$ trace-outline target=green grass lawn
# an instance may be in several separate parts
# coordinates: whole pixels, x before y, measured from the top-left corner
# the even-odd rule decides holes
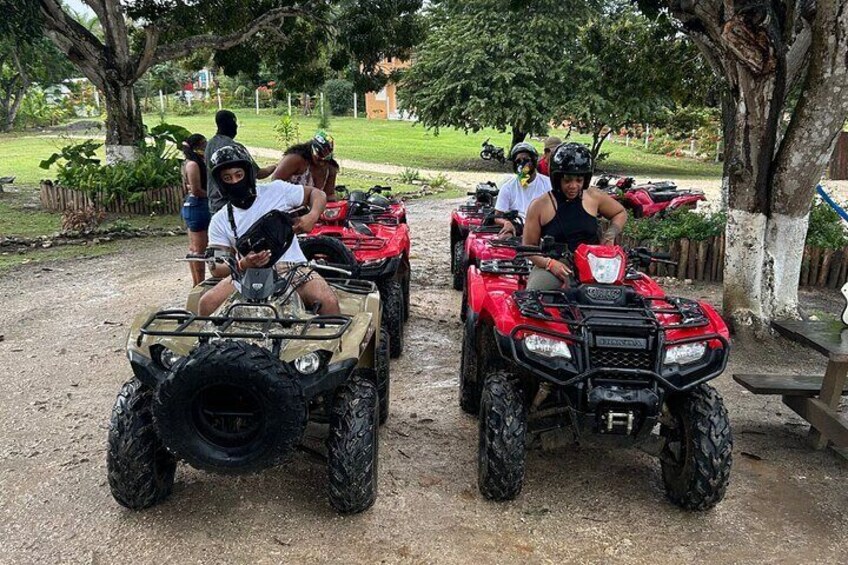
[[[389,164],[407,167],[453,170],[500,170],[497,165],[486,162],[479,158],[480,145],[488,136],[497,146],[509,146],[511,135],[491,129],[469,134],[450,128],[441,129],[439,133],[409,122],[332,117],[328,131],[335,137],[337,157],[372,163]],[[598,166],[601,170],[641,176],[687,178],[716,178],[721,176],[721,165],[689,159],[672,158],[646,153],[634,145],[628,146],[606,142],[601,152],[610,152],[609,158]],[[252,109],[235,110],[239,123],[238,140],[245,145],[283,150],[272,127],[281,117],[267,111],[258,115]],[[215,127],[213,114],[191,116],[166,116],[165,120],[209,136],[214,135]],[[299,127],[301,140],[307,139],[317,130],[318,118],[296,117]],[[571,139],[583,143],[591,142],[590,136],[572,135]],[[156,124],[159,120],[159,115],[145,115],[146,124]],[[542,142],[532,141],[541,151]],[[550,132],[563,137],[565,132]]]

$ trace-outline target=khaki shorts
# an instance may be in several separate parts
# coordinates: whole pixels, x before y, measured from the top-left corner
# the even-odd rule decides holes
[[[275,264],[275,268],[280,275],[288,275],[292,269],[296,269],[298,274],[292,279],[296,286],[300,286],[318,277],[316,271],[301,264],[282,261]]]
[[[563,281],[545,269],[538,267],[534,267],[529,276],[527,284],[527,290],[554,290],[569,286],[569,284],[564,285]]]

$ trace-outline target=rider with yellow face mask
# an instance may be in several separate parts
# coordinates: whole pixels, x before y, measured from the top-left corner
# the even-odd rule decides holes
[[[500,237],[508,237],[516,234],[516,228],[511,222],[503,217],[506,212],[517,211],[522,220],[525,218],[526,212],[531,202],[535,199],[551,190],[550,178],[537,172],[538,152],[530,143],[522,142],[515,145],[510,152],[510,159],[513,164],[514,176],[500,187],[495,207],[496,223],[502,226]]]

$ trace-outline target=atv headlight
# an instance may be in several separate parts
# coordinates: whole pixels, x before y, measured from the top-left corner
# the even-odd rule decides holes
[[[388,258],[380,258],[382,259],[369,260],[363,261],[362,266],[365,267],[382,267],[387,262]]]
[[[571,353],[567,343],[564,341],[547,337],[537,334],[528,334],[524,339],[525,346],[530,352],[547,357],[553,358],[558,357],[567,359],[571,359]]]
[[[321,357],[315,352],[311,352],[294,360],[294,365],[296,370],[303,375],[311,375],[317,372],[321,365]]]
[[[599,283],[604,284],[610,284],[615,283],[618,278],[620,272],[622,258],[618,256],[607,258],[598,257],[590,252],[587,257],[593,278]]]
[[[688,364],[700,360],[704,355],[706,351],[706,342],[692,343],[669,347],[665,352],[664,365],[677,364]]]
[[[326,219],[331,220],[338,218],[341,214],[341,209],[337,207],[332,208],[326,208],[323,213]]]
[[[173,367],[182,357],[169,349],[161,345],[156,345],[151,348],[151,353],[154,360],[163,368],[170,371]]]

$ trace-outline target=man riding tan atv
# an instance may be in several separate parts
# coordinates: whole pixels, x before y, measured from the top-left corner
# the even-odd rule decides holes
[[[210,255],[217,267],[228,266],[232,291],[210,311],[200,311],[213,289],[222,289],[222,283],[207,281],[192,290],[185,309],[150,310],[139,315],[128,336],[127,352],[135,377],[124,385],[117,398],[110,423],[107,461],[109,484],[116,501],[129,508],[140,509],[154,505],[170,495],[178,458],[199,469],[228,474],[253,472],[284,462],[301,443],[308,423],[329,425],[326,450],[330,504],[343,514],[363,511],[374,503],[377,486],[377,428],[388,416],[389,389],[388,338],[380,328],[380,298],[374,283],[345,279],[320,279],[332,294],[338,313],[323,314],[320,301],[308,306],[300,294],[305,283],[316,280],[314,269],[334,270],[301,262],[279,268],[278,260],[290,250],[296,238],[292,218],[296,213],[273,210],[252,225],[246,227],[234,244],[243,263],[225,249]],[[243,258],[260,250],[269,252],[264,265],[244,266]]]

